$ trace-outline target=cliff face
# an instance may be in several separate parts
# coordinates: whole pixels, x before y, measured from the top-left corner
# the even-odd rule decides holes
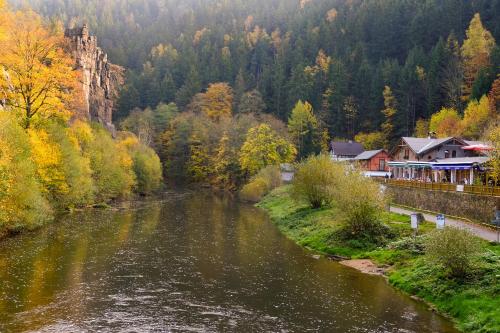
[[[124,69],[107,61],[107,55],[97,45],[97,38],[94,36],[90,36],[87,26],[82,27],[70,29],[66,29],[65,36],[69,42],[69,47],[75,60],[75,66],[77,70],[81,71],[83,94],[83,106],[79,113],[89,120],[96,121],[102,124],[111,131],[115,129],[112,123],[112,115],[115,108],[115,103],[120,86],[124,83]]]

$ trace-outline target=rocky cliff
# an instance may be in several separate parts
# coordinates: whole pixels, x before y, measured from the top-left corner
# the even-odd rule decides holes
[[[83,27],[72,28],[65,31],[65,37],[68,39],[70,52],[72,53],[75,60],[75,68],[81,72],[81,76],[83,92],[83,101],[82,110],[78,110],[81,115],[89,120],[96,121],[102,124],[111,131],[115,131],[112,121],[112,115],[115,108],[115,103],[120,86],[124,83],[124,69],[121,67],[108,62],[107,55],[98,46],[96,37],[90,35],[87,25],[83,25]]]

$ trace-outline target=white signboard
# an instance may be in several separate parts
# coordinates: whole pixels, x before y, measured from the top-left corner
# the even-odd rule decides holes
[[[418,215],[416,213],[412,213],[414,214],[411,214],[411,228],[414,229],[418,229]]]
[[[436,223],[437,229],[444,229],[445,227],[445,216],[442,214],[438,214],[436,218]]]
[[[464,185],[457,185],[456,190],[458,192],[464,192]]]

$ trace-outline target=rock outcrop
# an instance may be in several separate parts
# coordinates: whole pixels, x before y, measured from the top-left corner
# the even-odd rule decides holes
[[[111,131],[114,132],[115,128],[112,122],[112,115],[115,108],[116,100],[120,86],[124,84],[124,69],[121,67],[108,62],[107,55],[98,46],[96,37],[90,35],[87,25],[81,27],[66,29],[65,36],[69,42],[69,48],[75,60],[75,69],[81,71],[81,75],[83,94],[83,104],[78,113],[89,120],[96,121],[102,124]]]

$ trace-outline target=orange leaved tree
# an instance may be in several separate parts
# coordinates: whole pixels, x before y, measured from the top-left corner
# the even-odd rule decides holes
[[[69,118],[67,106],[73,99],[72,91],[77,85],[76,73],[72,67],[72,58],[63,51],[63,35],[52,33],[44,27],[42,20],[37,14],[31,11],[13,13],[3,14],[9,17],[9,24],[5,32],[5,37],[0,42],[0,98],[8,109],[16,113],[24,128],[29,128],[33,120],[41,120],[56,117]]]

